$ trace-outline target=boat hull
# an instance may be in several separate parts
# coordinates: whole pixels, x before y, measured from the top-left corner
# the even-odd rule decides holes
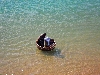
[[[48,47],[42,47],[38,45],[37,40],[36,43],[37,47],[39,50],[46,51],[52,51],[55,47],[56,45],[55,40],[53,44],[52,44]]]

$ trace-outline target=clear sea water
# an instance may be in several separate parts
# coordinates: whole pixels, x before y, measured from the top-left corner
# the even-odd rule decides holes
[[[99,75],[100,73],[100,0],[0,0],[0,75]],[[52,51],[47,52],[38,50],[35,42],[39,35],[43,33],[46,32],[48,37],[54,38],[57,44],[56,48]]]

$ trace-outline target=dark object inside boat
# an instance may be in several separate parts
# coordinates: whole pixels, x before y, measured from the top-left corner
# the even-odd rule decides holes
[[[44,41],[39,39],[36,41],[37,48],[40,50],[49,51],[50,51],[54,49],[56,45],[56,41],[55,43],[54,39],[50,39],[50,45],[48,47],[46,40],[45,43],[45,47],[44,45]]]

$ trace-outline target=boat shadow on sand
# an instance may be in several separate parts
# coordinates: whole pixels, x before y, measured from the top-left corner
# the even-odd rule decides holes
[[[64,58],[64,55],[61,54],[61,50],[57,48],[53,49],[55,50],[49,51],[42,51],[42,53],[48,56],[53,56],[61,58]]]

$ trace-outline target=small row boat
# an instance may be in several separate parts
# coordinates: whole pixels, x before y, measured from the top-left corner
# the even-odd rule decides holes
[[[38,44],[38,40],[37,39],[36,44],[38,49],[40,50],[47,51],[51,51],[55,48],[56,44],[56,42],[54,40],[53,43],[49,46],[47,47],[43,47]]]

